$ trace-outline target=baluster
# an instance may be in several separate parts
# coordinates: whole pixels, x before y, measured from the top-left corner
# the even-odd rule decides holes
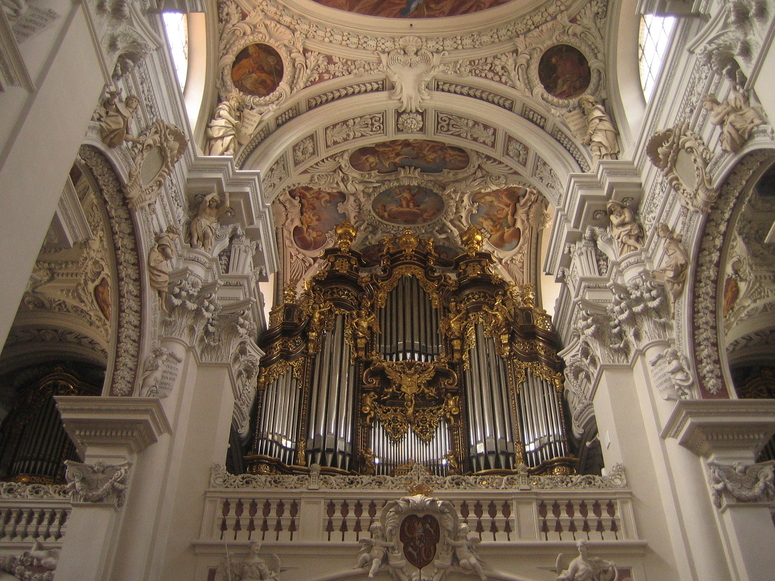
[[[328,533],[327,540],[331,542],[331,535],[334,530],[333,517],[336,513],[336,509],[335,505],[333,501],[329,501],[327,508],[327,514],[328,518],[327,523],[325,530]]]
[[[360,534],[362,531],[361,522],[360,520],[363,513],[363,509],[362,504],[360,500],[357,500],[354,509],[354,513],[356,520],[353,529],[355,533],[356,537],[356,541],[360,539]]]
[[[299,507],[297,501],[294,499],[291,504],[290,509],[290,522],[288,530],[290,534],[290,540],[293,541],[294,534],[297,530],[296,523],[296,516],[298,515],[298,511]]]
[[[258,507],[256,501],[252,500],[249,507],[248,511],[249,517],[249,521],[247,529],[248,531],[248,540],[252,540],[252,535],[256,530],[255,517],[258,511]]]
[[[239,532],[242,530],[241,521],[241,516],[243,512],[243,504],[241,499],[238,499],[235,506],[235,515],[236,517],[233,528],[234,534],[234,540],[237,540]]]
[[[281,498],[278,502],[276,506],[276,514],[277,518],[276,523],[274,529],[276,533],[276,537],[275,540],[279,542],[280,534],[283,530],[282,519],[284,512],[285,507],[284,503]]]
[[[347,518],[349,514],[349,505],[345,499],[341,504],[340,508],[340,512],[342,519],[340,527],[340,531],[342,535],[341,541],[345,541],[346,532],[348,531]]]
[[[223,501],[222,508],[222,517],[220,527],[220,540],[224,539],[225,532],[228,530],[227,523],[227,518],[230,512],[231,507],[230,503],[227,499]]]
[[[505,520],[504,531],[507,535],[507,541],[511,541],[510,535],[512,531],[511,522],[511,505],[508,500],[503,502],[502,510],[502,514]]]
[[[495,501],[490,501],[488,508],[488,513],[491,522],[490,527],[490,531],[493,536],[493,541],[497,541],[497,536],[498,528],[496,520],[497,516],[497,509]]]
[[[262,541],[266,540],[266,533],[269,529],[268,518],[271,513],[271,502],[267,499],[264,503],[262,509],[262,517],[263,515],[262,523],[260,529],[262,533],[261,540]]]

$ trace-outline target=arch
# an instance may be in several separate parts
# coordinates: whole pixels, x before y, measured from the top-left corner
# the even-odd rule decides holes
[[[724,279],[722,268],[726,259],[734,226],[756,183],[775,159],[775,149],[759,149],[745,154],[729,173],[719,190],[719,196],[707,217],[699,244],[694,277],[694,299],[688,310],[691,314],[695,361],[701,397],[714,399],[735,397],[725,348],[721,347],[723,324]]]
[[[105,384],[104,395],[128,396],[133,394],[136,375],[139,361],[142,321],[141,304],[140,262],[137,244],[136,230],[128,208],[125,204],[120,181],[114,169],[105,156],[95,146],[83,145],[79,152],[79,156],[96,181],[99,189],[105,200],[109,218],[109,223],[114,241],[118,280],[118,302],[120,306],[112,348],[115,354],[109,357],[107,375],[110,379]]]

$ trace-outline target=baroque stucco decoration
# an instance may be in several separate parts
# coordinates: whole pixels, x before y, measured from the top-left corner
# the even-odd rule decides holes
[[[768,503],[775,499],[775,462],[771,461],[754,464],[745,464],[738,462],[731,465],[710,461],[708,465],[712,498],[715,506],[720,509],[726,504],[738,502],[757,502]]]
[[[712,155],[700,136],[689,129],[689,124],[686,120],[680,125],[657,132],[650,139],[647,146],[647,153],[653,165],[659,169],[678,195],[682,206],[702,212],[707,212],[718,197],[718,191],[713,187],[711,177],[706,171]]]
[[[457,511],[451,502],[418,494],[387,502],[378,521],[370,527],[371,537],[360,541],[363,546],[358,556],[357,567],[367,568],[369,577],[386,570],[396,581],[407,581],[411,579],[432,579],[436,581],[443,581],[453,572],[476,573],[482,581],[487,579],[474,546],[480,542],[478,535],[470,533],[467,523],[461,523]]]
[[[66,460],[67,469],[66,474],[67,488],[71,493],[72,503],[97,503],[110,505],[119,509],[124,503],[128,486],[129,469],[133,463],[127,462],[115,465],[107,465],[100,461],[96,461],[93,465]]]
[[[96,180],[101,192],[105,199],[115,251],[117,276],[118,304],[122,306],[118,310],[117,321],[118,325],[114,369],[109,391],[110,395],[131,395],[138,364],[141,321],[140,308],[141,300],[139,262],[134,226],[128,207],[125,205],[121,185],[113,169],[103,155],[94,147],[82,146],[79,155]]]
[[[141,135],[136,140],[139,146],[132,156],[134,165],[130,171],[124,191],[130,208],[139,209],[154,204],[169,175],[187,147],[187,141],[181,130],[173,125],[160,121],[156,121]]]
[[[427,84],[439,70],[442,57],[446,55],[445,51],[433,53],[426,49],[422,48],[422,41],[416,37],[404,37],[398,40],[398,48],[388,53],[378,53],[382,64],[382,70],[394,84],[393,98],[402,102],[398,110],[402,112],[415,112],[423,110],[422,102],[430,97],[427,88]]]

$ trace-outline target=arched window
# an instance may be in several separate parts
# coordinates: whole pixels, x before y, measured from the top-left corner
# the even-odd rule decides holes
[[[163,13],[163,18],[169,43],[173,61],[181,89],[185,88],[188,70],[188,28],[187,15],[178,13]]]
[[[650,15],[644,15],[641,20],[638,51],[641,83],[646,101],[650,101],[656,86],[656,82],[663,65],[674,29],[678,19],[670,16],[665,17]]]

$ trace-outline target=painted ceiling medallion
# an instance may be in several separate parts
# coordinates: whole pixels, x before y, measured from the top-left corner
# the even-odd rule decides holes
[[[557,44],[546,50],[539,61],[538,70],[539,80],[549,94],[559,99],[573,99],[583,94],[590,85],[591,73],[587,59],[577,48],[564,44]]]
[[[439,173],[445,170],[462,170],[468,166],[470,160],[468,154],[461,148],[447,145],[440,142],[428,140],[410,140],[406,139],[382,142],[374,145],[357,149],[350,156],[350,165],[358,171],[367,172],[389,173],[405,167],[415,167],[426,173]]]
[[[393,18],[431,18],[469,14],[506,3],[509,0],[369,0],[314,0],[319,3],[329,7],[365,15]]]
[[[438,217],[444,209],[444,203],[440,195],[430,189],[421,186],[408,184],[389,188],[379,193],[372,202],[372,211],[382,220],[391,224],[406,226],[410,226],[428,224]]]
[[[231,71],[231,78],[235,87],[242,92],[257,97],[264,97],[274,92],[282,81],[284,69],[282,59],[278,52],[273,48],[265,44],[257,43],[246,47],[238,53],[234,60]]]

